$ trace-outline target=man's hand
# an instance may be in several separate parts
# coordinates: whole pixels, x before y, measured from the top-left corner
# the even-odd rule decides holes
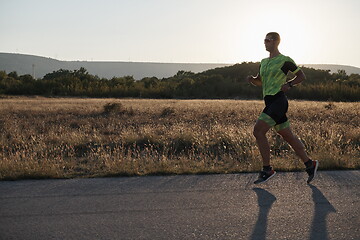
[[[291,87],[289,83],[285,83],[283,86],[282,84],[281,91],[285,92],[289,90]]]
[[[299,84],[300,83],[306,79],[306,77],[302,70],[298,71],[295,75],[296,75],[295,78],[292,79],[283,85],[282,84],[281,91],[285,92],[289,90],[289,89],[295,85]]]
[[[254,78],[254,77],[250,75],[246,77],[246,81],[250,83],[253,83],[251,82]]]
[[[246,81],[250,83],[255,86],[260,86],[262,85],[260,75],[259,77],[259,73],[256,77],[250,75],[246,77]]]

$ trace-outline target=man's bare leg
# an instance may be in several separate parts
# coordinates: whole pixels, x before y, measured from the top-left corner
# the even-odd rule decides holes
[[[268,140],[266,136],[266,134],[271,127],[264,121],[260,120],[257,120],[256,124],[255,124],[253,133],[256,139],[257,144],[261,154],[263,163],[263,166],[269,166],[270,164],[270,148]]]
[[[286,142],[288,142],[295,152],[301,159],[304,163],[308,161],[309,159],[308,155],[306,154],[305,149],[303,144],[298,138],[298,137],[293,134],[290,127],[283,129],[278,132],[283,138]]]
[[[290,144],[296,153],[301,159],[304,163],[306,167],[306,172],[307,172],[309,176],[307,182],[308,183],[309,183],[315,178],[319,163],[318,161],[312,161],[308,156],[305,151],[305,149],[303,143],[294,135],[289,127],[278,132],[284,139],[284,140]]]

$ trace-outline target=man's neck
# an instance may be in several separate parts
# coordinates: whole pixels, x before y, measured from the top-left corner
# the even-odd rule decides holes
[[[279,55],[280,55],[280,53],[278,49],[273,50],[275,51],[270,52],[270,54],[269,58],[273,58]]]

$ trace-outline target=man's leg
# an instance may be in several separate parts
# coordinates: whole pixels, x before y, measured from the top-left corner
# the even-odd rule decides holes
[[[308,161],[309,159],[308,155],[306,154],[305,149],[303,144],[292,132],[290,127],[286,127],[288,128],[283,129],[277,132],[281,135],[285,141],[289,143],[294,150],[295,152],[301,159],[304,163]]]
[[[292,132],[290,128],[291,127],[288,127],[277,132],[284,138],[285,142],[286,141],[290,144],[296,153],[301,159],[304,163],[306,167],[306,172],[307,172],[309,176],[307,182],[308,183],[309,183],[315,178],[319,164],[319,162],[317,161],[312,161],[307,155],[305,151],[304,145],[302,143]]]
[[[254,129],[253,133],[256,139],[257,144],[259,148],[262,157],[263,165],[264,166],[269,166],[270,164],[270,147],[268,141],[266,137],[266,134],[271,127],[265,121],[261,120],[258,119],[254,127]]]
[[[258,179],[254,182],[254,184],[258,184],[263,183],[267,181],[273,177],[276,173],[272,168],[270,165],[270,147],[268,141],[266,137],[266,134],[271,127],[269,124],[262,120],[258,119],[254,127],[254,131],[253,133],[256,138],[257,144],[259,148],[262,158],[263,164],[263,168],[259,175]]]

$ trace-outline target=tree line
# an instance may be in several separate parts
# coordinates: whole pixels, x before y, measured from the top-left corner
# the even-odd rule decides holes
[[[88,97],[143,98],[193,98],[216,99],[222,98],[251,99],[258,99],[262,98],[262,93],[261,88],[252,86],[245,81],[246,75],[256,74],[259,69],[259,63],[247,62],[230,66],[212,69],[199,73],[195,73],[187,71],[178,71],[174,76],[160,79],[156,77],[147,77],[137,80],[132,76],[114,77],[110,79],[100,78],[95,75],[89,74],[85,68],[81,68],[77,70],[66,70],[62,69],[46,74],[42,79],[35,79],[29,74],[20,76],[15,72],[6,73],[5,71],[0,71],[0,94],[7,95],[27,95]],[[360,74],[354,74],[348,75],[344,70],[340,70],[336,73],[330,73],[330,70],[318,70],[302,67],[307,79],[302,84],[291,89],[287,94],[290,99],[296,99],[342,101],[360,101]]]

